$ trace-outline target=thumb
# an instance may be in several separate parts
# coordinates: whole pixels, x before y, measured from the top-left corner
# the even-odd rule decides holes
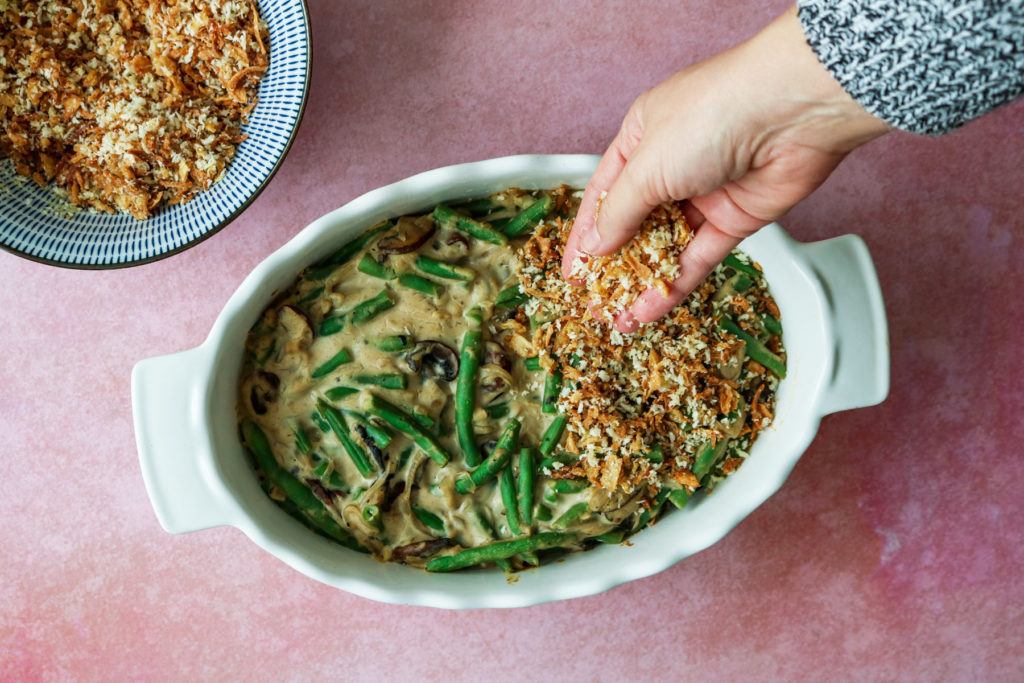
[[[663,202],[673,199],[665,189],[666,183],[659,175],[661,168],[657,154],[641,142],[630,156],[600,203],[594,225],[582,235],[580,245],[584,252],[598,256],[610,254],[630,240],[653,209]]]

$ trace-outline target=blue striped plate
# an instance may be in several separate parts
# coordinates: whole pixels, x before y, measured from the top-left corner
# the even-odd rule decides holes
[[[258,104],[242,131],[249,136],[239,147],[223,179],[185,204],[159,208],[150,219],[140,221],[127,214],[109,214],[88,210],[75,210],[70,216],[54,193],[15,173],[12,162],[0,156],[0,247],[26,258],[59,266],[79,268],[115,268],[142,264],[177,253],[222,229],[252,202],[273,176],[291,146],[304,110],[310,77],[311,40],[308,11],[305,0],[257,0],[270,34],[270,66],[259,87]]]

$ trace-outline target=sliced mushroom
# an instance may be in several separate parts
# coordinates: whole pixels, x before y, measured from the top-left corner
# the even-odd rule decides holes
[[[445,241],[446,246],[454,246],[458,244],[467,249],[469,245],[468,240],[465,236],[459,233],[452,233]]]
[[[506,355],[501,345],[496,342],[488,341],[484,343],[483,365],[495,365],[507,371],[511,369],[511,363]]]
[[[298,309],[290,305],[286,305],[277,310],[277,321],[286,332],[289,338],[295,340],[312,340],[313,332],[309,321],[305,314]]]
[[[513,378],[509,372],[497,365],[485,365],[480,368],[479,383],[481,394],[481,405],[488,406],[504,396],[513,385]]]
[[[738,352],[726,362],[718,365],[717,370],[719,375],[726,380],[735,381],[739,377],[746,359],[745,346],[741,344],[738,348]]]
[[[395,234],[384,238],[378,243],[377,248],[382,254],[402,254],[411,252],[418,249],[429,240],[436,230],[436,225],[428,214],[420,217],[402,217],[397,221]]]
[[[737,414],[736,418],[730,421],[720,421],[719,425],[723,435],[729,438],[735,438],[739,436],[742,430],[746,420],[748,409],[747,405],[742,396],[738,396],[736,410]]]
[[[266,414],[268,408],[268,404],[276,402],[278,397],[278,390],[280,386],[280,380],[278,376],[272,373],[262,371],[258,371],[253,378],[250,393],[250,402],[254,412],[258,415]]]
[[[318,499],[326,505],[331,505],[333,502],[333,494],[323,486],[317,479],[307,478],[305,481],[307,485]]]
[[[358,423],[353,427],[362,442],[370,452],[377,466],[382,470],[386,470],[386,456],[385,454],[363,425]]]
[[[401,562],[410,557],[428,557],[453,544],[451,540],[447,538],[440,538],[438,539],[428,540],[416,542],[396,547],[392,550],[392,559],[396,561]]]
[[[379,505],[381,512],[388,512],[397,498],[405,491],[406,485],[405,481],[399,481],[387,488],[383,501]]]
[[[446,381],[454,381],[459,373],[459,359],[455,350],[440,341],[432,340],[426,340],[417,343],[405,356],[408,366],[415,372],[420,373],[425,378],[436,378]]]

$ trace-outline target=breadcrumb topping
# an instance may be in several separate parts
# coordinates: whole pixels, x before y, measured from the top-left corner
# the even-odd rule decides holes
[[[41,0],[37,2],[0,1],[0,151],[12,159],[17,172],[43,185],[53,182],[73,204],[110,212],[122,210],[144,220],[161,204],[185,202],[220,179],[244,136],[239,129],[255,106],[258,83],[269,64],[269,34],[253,0]]]
[[[549,472],[555,478],[585,477],[594,485],[631,492],[646,486],[653,493],[667,483],[676,488],[696,489],[702,483],[694,473],[694,460],[701,449],[729,438],[735,446],[714,474],[735,471],[759,433],[772,419],[777,378],[743,354],[743,341],[721,330],[718,322],[725,312],[738,316],[742,326],[759,311],[779,314],[762,277],[744,292],[728,293],[726,267],[720,266],[701,286],[660,321],[642,325],[634,334],[622,335],[606,320],[593,317],[591,303],[596,300],[626,307],[640,291],[676,276],[671,267],[661,266],[653,259],[666,259],[678,265],[678,254],[693,237],[678,205],[665,205],[656,209],[629,246],[612,255],[588,262],[585,287],[574,287],[561,278],[560,263],[573,220],[559,217],[540,225],[521,251],[520,284],[524,292],[535,297],[526,310],[535,320],[546,321],[534,327],[531,343],[547,372],[560,371],[565,379],[558,402],[560,411],[568,417],[566,448],[579,459]],[[730,372],[729,363],[742,365]],[[780,344],[773,349],[784,355]]]
[[[644,222],[636,236],[616,252],[605,256],[582,255],[573,263],[572,277],[582,281],[588,300],[588,307],[610,322],[617,314],[627,310],[641,293],[652,287],[668,297],[670,283],[680,276],[679,257],[692,238],[692,232],[684,217],[681,202],[669,202],[656,207]]]

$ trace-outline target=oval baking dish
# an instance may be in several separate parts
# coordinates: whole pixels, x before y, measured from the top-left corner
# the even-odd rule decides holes
[[[263,492],[238,439],[235,412],[237,382],[247,331],[276,293],[288,286],[300,271],[381,220],[428,209],[439,202],[483,196],[507,187],[546,188],[566,184],[583,187],[596,166],[598,156],[539,155],[502,158],[432,170],[371,192],[314,222],[261,264],[244,281],[225,306],[206,341],[196,349],[139,362],[132,377],[133,411],[143,476],[159,520],[167,532],[182,533],[222,525],[234,525],[269,552],[310,577],[361,596],[386,602],[452,608],[515,607],[592,594],[658,572],[713,544],[778,489],[813,438],[822,415],[883,401],[889,384],[887,329],[880,289],[868,251],[860,238],[850,235],[810,244],[796,243],[777,225],[768,226],[740,246],[763,267],[787,329],[788,375],[779,388],[775,421],[758,439],[746,464],[713,491],[631,538],[631,546],[612,545],[570,555],[560,563],[519,573],[512,583],[499,569],[440,576],[397,564],[383,564],[318,536],[282,511]]]

